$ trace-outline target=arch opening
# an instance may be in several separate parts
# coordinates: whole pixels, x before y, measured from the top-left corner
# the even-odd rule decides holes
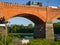
[[[55,39],[60,39],[60,18],[58,18],[54,20],[53,23],[54,33]]]
[[[45,22],[44,22],[38,17],[31,14],[19,14],[11,18],[18,17],[23,17],[30,20],[34,23],[34,26],[33,31],[34,29],[33,33],[33,37],[36,38],[45,38]]]
[[[12,17],[10,18],[17,17],[22,17],[26,18],[30,20],[34,23],[36,24],[40,22],[44,22],[42,19],[32,14],[28,14],[24,13],[23,14],[19,14]]]

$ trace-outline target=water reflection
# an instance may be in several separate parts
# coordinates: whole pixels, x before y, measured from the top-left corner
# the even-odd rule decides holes
[[[23,36],[20,38],[27,39],[33,39],[33,36]]]

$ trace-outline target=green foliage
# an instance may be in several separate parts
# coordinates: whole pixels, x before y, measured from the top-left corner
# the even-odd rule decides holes
[[[27,25],[29,26],[19,25],[14,25],[8,26],[8,32],[11,33],[33,33],[34,31],[34,26],[31,24]]]
[[[10,43],[7,45],[18,45],[18,43]]]
[[[7,40],[6,43],[10,43],[11,42],[13,38],[9,36],[5,39]]]
[[[30,39],[30,42],[27,44],[23,44],[26,45],[60,45],[60,39],[59,39],[55,42],[49,42],[48,40],[44,39]],[[6,40],[6,44],[9,45],[18,45],[18,43],[12,43],[13,38],[14,39],[15,39],[19,38],[13,35],[9,35]],[[5,43],[0,40],[0,45],[5,45]],[[1,37],[0,39],[2,39]]]
[[[12,43],[12,40],[18,38],[18,34],[17,36],[14,35],[10,35],[5,38],[4,36],[2,36],[4,37],[0,36],[0,45],[6,45],[4,44],[9,45],[19,45],[16,43]],[[6,39],[6,40],[5,41],[5,39]]]
[[[8,35],[10,36],[7,36],[6,40],[6,44],[9,45],[18,45],[18,43],[12,43],[13,38],[14,39],[17,39],[19,37],[12,35]]]
[[[49,40],[43,39],[30,39],[30,42],[27,44],[23,44],[26,45],[60,45],[60,41],[52,42],[47,41]]]
[[[4,45],[5,44],[1,41],[0,40],[0,45]]]
[[[59,34],[60,32],[60,23],[54,23],[54,30],[55,34]]]
[[[14,25],[8,26],[8,32],[11,33],[33,33],[34,31],[34,26],[31,24],[27,25],[29,26],[19,25]],[[55,34],[60,33],[60,23],[54,23],[53,26],[54,26],[54,30]]]
[[[20,38],[20,34],[17,34],[13,33],[15,34],[12,33],[8,35],[11,37],[16,38]]]

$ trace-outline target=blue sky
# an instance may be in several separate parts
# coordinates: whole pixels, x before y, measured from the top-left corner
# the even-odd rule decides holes
[[[35,24],[31,21],[23,17],[14,17],[16,18],[12,18],[10,19],[8,24],[10,25],[13,24],[21,25],[22,24],[26,26],[29,24],[33,24],[33,25]]]
[[[27,25],[31,23],[34,24],[34,23],[29,20],[25,18],[20,17],[16,17],[9,20],[10,23],[8,24],[22,24]],[[46,0],[0,0],[0,2],[4,2],[15,3],[20,4],[24,4],[29,1],[42,2],[43,6],[46,6],[47,5]],[[55,6],[60,7],[60,0],[48,0],[49,3],[47,4],[50,6]],[[60,20],[56,20],[55,22],[59,21]]]

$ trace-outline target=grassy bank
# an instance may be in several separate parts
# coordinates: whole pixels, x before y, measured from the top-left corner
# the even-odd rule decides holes
[[[53,42],[49,42],[48,40],[42,39],[30,39],[30,42],[27,44],[23,44],[26,45],[60,45],[60,40]]]
[[[26,36],[33,36],[35,34],[31,33],[9,33],[9,35],[15,35]]]

